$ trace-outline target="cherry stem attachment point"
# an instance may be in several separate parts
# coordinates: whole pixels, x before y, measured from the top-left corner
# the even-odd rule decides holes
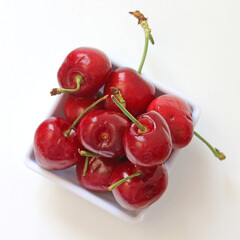
[[[100,157],[100,155],[87,151],[78,149],[78,151],[81,156],[90,157]]]
[[[140,123],[133,115],[129,112],[128,111],[117,99],[114,95],[111,95],[111,97],[114,103],[118,106],[125,116],[129,118],[139,129],[139,133],[145,133],[147,132],[147,128]]]
[[[71,131],[76,125],[78,122],[83,116],[84,115],[92,108],[99,103],[105,100],[108,96],[109,95],[106,95],[96,101],[83,111],[73,123],[70,128],[66,131],[64,133],[65,136],[68,137]]]
[[[84,177],[87,171],[89,159],[89,157],[100,157],[100,156],[94,153],[93,153],[79,149],[78,150],[78,151],[81,156],[85,156],[86,158],[85,157],[85,162],[83,171],[83,175]]]
[[[138,172],[136,173],[131,175],[123,179],[122,179],[108,187],[108,190],[111,191],[118,187],[120,185],[128,180],[137,176],[141,176],[142,174],[142,172]]]
[[[112,87],[110,88],[112,92],[114,95],[122,105],[126,108],[126,103],[122,95],[120,90],[119,89],[115,87]]]
[[[138,25],[139,23],[142,27],[144,31],[145,35],[145,43],[143,55],[139,66],[138,72],[140,75],[146,58],[148,47],[149,39],[151,43],[154,44],[154,42],[153,38],[151,34],[151,30],[148,25],[147,19],[140,11],[137,11],[133,12],[128,12],[138,19]]]
[[[203,143],[205,143],[215,156],[216,157],[220,160],[224,160],[226,157],[226,155],[218,150],[217,148],[212,147],[212,145],[207,141],[199,134],[195,131],[194,130],[194,135],[200,139]]]
[[[71,89],[57,88],[53,88],[50,93],[51,95],[52,96],[57,95],[63,93],[72,93],[77,92],[80,88],[80,86],[83,81],[83,77],[80,75],[76,75],[75,77],[75,81],[77,85],[75,89]]]

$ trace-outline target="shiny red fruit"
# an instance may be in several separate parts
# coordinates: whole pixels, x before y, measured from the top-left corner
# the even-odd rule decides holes
[[[62,118],[56,117],[50,117],[50,118],[41,123],[37,129],[35,133],[34,140],[34,153],[37,161],[40,166],[46,169],[53,170],[58,170],[67,168],[72,166],[76,164],[82,158],[78,152],[78,148],[80,148],[80,144],[77,138],[77,134],[75,129],[72,130],[67,138],[63,133],[70,128],[71,124],[66,120]]]
[[[126,161],[118,166],[114,171],[111,178],[111,185],[117,182],[120,180],[138,172],[143,173],[139,176],[133,177],[120,185],[112,191],[115,198],[118,203],[124,208],[128,210],[137,210],[142,209],[148,207],[159,199],[165,191],[167,187],[168,181],[168,176],[167,171],[164,165],[159,165],[155,167],[147,168],[140,167],[135,165],[128,161]]]
[[[101,97],[102,97],[102,93],[98,92],[97,93],[91,96],[87,97],[83,97],[69,96],[64,106],[64,112],[67,119],[68,120],[72,123],[85,111],[88,107]],[[93,111],[98,110],[104,109],[103,102],[100,102],[89,110],[86,114]],[[76,127],[80,123],[81,119],[77,124]]]
[[[182,148],[189,144],[193,136],[194,128],[192,117],[192,111],[188,103],[181,98],[172,94],[167,94],[159,97],[153,100],[149,105],[147,111],[153,110],[159,113],[166,121],[170,129],[173,143],[173,148],[177,149]]]
[[[128,159],[133,163],[140,166],[147,167],[155,166],[162,163],[166,161],[170,154],[172,150],[172,143],[170,131],[168,126],[165,120],[161,115],[154,111],[150,111],[143,114],[136,118],[148,131],[142,133],[138,127],[133,123],[127,129],[124,134],[123,141],[125,152]]]
[[[153,85],[145,81],[139,73],[132,69],[128,68],[119,68],[112,72],[110,77],[104,88],[104,95],[108,94],[110,96],[112,95],[111,86],[119,89],[126,104],[126,108],[132,115],[137,116],[145,112],[150,102],[154,99],[155,95],[155,89]],[[109,96],[104,102],[104,106],[106,109],[121,112],[121,111],[114,103]]]
[[[59,70],[57,75],[59,84],[62,88],[69,89],[75,89],[77,85],[76,86],[75,77],[80,74],[83,78],[83,81],[80,86],[80,89],[76,92],[71,94],[78,96],[85,96],[94,94],[98,90],[103,86],[108,79],[110,75],[112,69],[111,67],[111,63],[108,57],[101,51],[97,49],[93,48],[86,47],[82,47],[74,50],[68,54],[61,66]]]
[[[127,119],[123,114],[111,111],[103,110],[100,110],[89,113],[81,120],[77,132],[79,140],[85,148],[94,153],[107,158],[114,158],[124,155],[124,150],[122,140],[124,132],[129,125],[129,121]]]
[[[77,164],[76,169],[77,176],[80,183],[84,188],[95,191],[102,192],[107,192],[109,187],[111,183],[111,176],[116,167],[122,162],[118,159],[112,159],[101,157],[89,157],[88,165],[86,174],[84,175],[83,176],[85,161],[81,161]]]

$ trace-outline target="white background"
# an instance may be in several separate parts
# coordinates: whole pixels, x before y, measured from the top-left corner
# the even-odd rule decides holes
[[[0,239],[59,239],[105,239],[139,239],[170,239],[185,240],[228,239],[235,240],[240,239],[240,159],[239,155],[240,81],[240,34],[239,30],[240,18],[240,0],[186,0],[132,1],[64,0],[20,1],[1,0],[0,5],[0,77],[1,85],[0,102],[1,106],[0,155]],[[90,46],[102,49],[105,53],[132,68],[137,68],[142,54],[144,39],[143,31],[137,24],[137,20],[127,13],[139,9],[148,17],[156,45],[150,46],[143,72],[153,77],[188,96],[198,103],[201,109],[201,117],[195,129],[204,136],[214,145],[226,153],[227,159],[221,163],[199,140],[194,138],[188,147],[182,150],[170,176],[168,189],[160,201],[153,205],[143,222],[133,225],[122,221],[26,168],[23,161],[32,142],[34,132],[39,123],[44,120],[55,99],[49,95],[49,90],[57,85],[56,73],[65,56],[76,47]]]

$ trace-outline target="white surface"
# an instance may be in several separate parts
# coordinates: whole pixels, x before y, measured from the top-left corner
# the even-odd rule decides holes
[[[240,233],[239,225],[240,219],[240,191],[239,128],[240,49],[239,14],[240,4],[238,0],[218,0],[120,1],[114,0],[104,1],[62,1],[10,1],[2,0],[0,4],[0,22],[1,36],[0,41],[1,101],[1,128],[0,149],[1,153],[0,182],[1,195],[0,200],[0,239],[109,239],[182,239],[186,240],[213,239],[239,239]],[[149,23],[156,44],[150,47],[143,71],[162,82],[192,98],[201,106],[201,116],[196,129],[212,143],[226,153],[227,159],[221,162],[214,158],[211,153],[201,142],[194,138],[190,145],[180,153],[179,159],[173,170],[167,192],[158,203],[151,208],[143,222],[133,225],[123,222],[50,181],[27,169],[23,163],[23,159],[28,150],[35,130],[55,100],[49,96],[49,90],[57,85],[56,73],[66,54],[78,46],[93,46],[99,48],[128,66],[138,68],[144,42],[142,29],[136,25],[137,21],[127,11],[141,9],[149,19]]]

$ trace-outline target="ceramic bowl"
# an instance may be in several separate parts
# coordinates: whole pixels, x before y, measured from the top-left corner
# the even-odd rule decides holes
[[[111,214],[126,221],[134,223],[143,220],[146,213],[147,209],[144,209],[136,211],[129,211],[122,208],[115,200],[111,192],[105,193],[99,193],[87,190],[82,187],[81,186],[78,181],[75,170],[75,166],[65,170],[50,171],[42,168],[37,164],[33,151],[32,145],[25,159],[25,164],[31,169],[45,177],[57,183],[72,192],[90,202],[105,210]],[[159,80],[151,78],[144,74],[142,74],[143,78],[147,81],[152,83],[156,87],[157,95],[172,93],[177,95],[181,97],[187,101],[190,105],[192,109],[192,115],[194,124],[196,124],[198,120],[200,113],[199,107],[195,102],[188,98],[184,95],[162,84]],[[56,97],[56,103],[52,107],[49,115],[44,117],[43,117],[42,121],[48,117],[53,116],[64,117],[64,113],[63,108],[65,102],[67,98],[67,95],[64,95]],[[169,172],[169,177],[171,177],[171,168],[175,161],[180,150],[174,150],[165,164]],[[114,63],[113,65],[113,69],[121,65]]]

